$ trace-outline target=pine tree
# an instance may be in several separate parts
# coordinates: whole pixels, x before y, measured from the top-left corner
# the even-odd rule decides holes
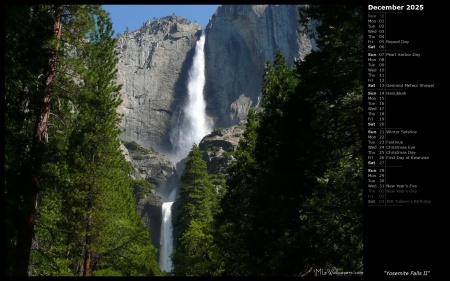
[[[252,200],[257,180],[258,164],[255,160],[254,151],[257,138],[258,119],[253,109],[250,109],[247,116],[246,129],[234,155],[235,159],[227,169],[226,190],[224,195],[220,202],[221,208],[221,212],[215,216],[215,229],[214,242],[217,247],[217,255],[218,262],[221,266],[217,270],[219,275],[234,276],[242,276],[249,275],[248,266],[253,257],[251,255],[251,248],[253,244],[254,231],[252,225],[256,210]]]
[[[200,150],[196,144],[194,144],[190,152],[182,175],[181,180],[184,185],[180,192],[181,200],[183,203],[181,207],[180,220],[185,226],[188,225],[191,220],[196,220],[199,222],[203,222],[207,223],[212,221],[211,205],[213,194],[213,189],[207,170],[206,162],[202,159],[202,155]],[[183,232],[184,227],[181,225],[181,232]]]
[[[172,274],[182,276],[211,276],[213,271],[211,267],[213,233],[213,217],[215,208],[214,204],[216,195],[207,170],[206,162],[202,159],[202,155],[200,150],[195,143],[190,152],[182,175],[181,180],[184,185],[180,193],[180,201],[182,202],[179,207],[180,211],[177,228],[179,228],[181,235],[178,239],[177,245],[172,254],[172,259],[174,267]]]
[[[33,233],[37,196],[42,187],[42,168],[47,160],[47,156],[52,153],[47,150],[48,110],[54,77],[57,45],[57,40],[52,40],[60,35],[59,25],[61,14],[61,5],[45,6],[34,5],[14,6],[5,7],[5,141],[5,201],[6,215],[5,248],[6,266],[5,271],[6,275],[26,276],[28,271],[28,263]]]
[[[317,22],[318,37],[317,42],[319,50],[308,55],[303,63],[297,67],[299,75],[309,84],[304,83],[300,86],[311,93],[309,100],[319,105],[317,116],[314,121],[314,126],[325,129],[318,131],[318,139],[328,140],[326,148],[326,172],[317,176],[317,185],[311,196],[305,203],[301,211],[301,218],[305,223],[304,230],[317,234],[311,241],[313,253],[310,264],[319,267],[335,267],[343,271],[362,271],[362,198],[363,174],[362,170],[363,104],[362,84],[363,54],[363,13],[361,7],[356,5],[317,5],[299,10],[302,18]],[[303,24],[307,31],[309,26],[305,20]],[[317,221],[324,222],[317,225]]]
[[[156,250],[151,244],[148,231],[143,225],[135,210],[132,183],[129,176],[130,168],[124,159],[119,148],[119,127],[120,117],[116,111],[119,102],[119,86],[115,84],[117,56],[114,52],[114,42],[112,38],[112,28],[108,14],[97,5],[65,5],[64,15],[61,19],[64,30],[60,39],[60,48],[52,48],[58,53],[58,63],[52,83],[52,98],[47,100],[56,113],[48,115],[46,131],[49,136],[43,156],[43,164],[32,163],[31,167],[39,170],[41,193],[39,198],[36,226],[36,234],[33,245],[31,271],[33,275],[129,275],[141,275],[152,276],[161,274],[156,261]],[[36,112],[42,113],[42,101],[36,107]],[[30,111],[26,107],[17,111],[22,114]],[[23,171],[26,166],[16,164],[18,171]],[[8,206],[12,206],[14,202],[11,195],[8,199]],[[48,93],[43,83],[43,97]],[[49,11],[41,7],[45,16]],[[6,241],[14,244],[13,237]],[[10,171],[13,179],[13,170],[6,166]],[[11,104],[9,112],[13,112]]]

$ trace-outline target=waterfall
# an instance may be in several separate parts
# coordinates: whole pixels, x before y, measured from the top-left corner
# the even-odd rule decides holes
[[[171,159],[173,163],[177,163],[187,156],[192,147],[193,143],[199,144],[202,138],[211,131],[210,119],[206,115],[205,111],[206,105],[203,95],[203,91],[205,82],[205,61],[204,50],[205,36],[202,31],[202,35],[196,43],[193,64],[189,71],[189,77],[187,87],[187,102],[179,117],[177,126],[172,130],[171,139],[174,149]],[[176,188],[174,188],[163,204],[162,209],[163,220],[161,230],[161,241],[159,265],[162,271],[170,272],[173,268],[170,256],[172,252],[173,242],[173,236],[172,215],[171,208],[176,196]]]
[[[204,99],[203,92],[205,81],[205,61],[204,50],[205,36],[202,32],[201,38],[196,43],[195,52],[193,60],[193,64],[189,72],[189,78],[187,88],[188,91],[187,102],[182,112],[183,116],[182,121],[172,133],[171,139],[174,149],[172,157],[173,162],[176,163],[187,156],[192,147],[193,143],[199,144],[199,143],[204,136],[211,132],[211,122],[205,112],[206,104]]]
[[[176,192],[176,188],[174,188],[162,206],[162,217],[163,217],[161,230],[160,241],[161,246],[160,249],[160,253],[159,266],[162,271],[170,272],[172,269],[172,262],[170,258],[170,254],[172,253],[173,241],[173,234],[172,215],[171,208],[173,203],[175,199]]]

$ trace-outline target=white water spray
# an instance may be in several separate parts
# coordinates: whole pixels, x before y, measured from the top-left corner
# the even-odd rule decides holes
[[[205,36],[203,33],[200,38],[196,43],[195,53],[194,55],[193,64],[189,72],[188,89],[188,100],[186,105],[183,109],[183,115],[184,117],[176,132],[173,133],[172,138],[172,142],[174,145],[174,151],[173,160],[175,163],[186,157],[191,149],[194,142],[198,145],[204,136],[211,132],[211,123],[205,112],[206,104],[204,100],[203,92],[205,81],[205,61],[204,50]]]

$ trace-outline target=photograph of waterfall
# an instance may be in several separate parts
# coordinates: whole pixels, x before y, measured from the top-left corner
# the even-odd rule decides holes
[[[4,100],[5,132],[4,196],[5,216],[5,276],[83,276],[166,277],[189,276],[220,277],[307,277],[338,276],[379,279],[396,275],[433,276],[431,234],[437,232],[430,217],[433,189],[439,176],[434,162],[442,153],[433,153],[430,143],[440,138],[423,136],[431,131],[430,120],[437,123],[444,111],[430,104],[443,90],[436,69],[438,47],[428,43],[442,24],[440,17],[431,17],[434,5],[357,3],[237,4],[49,4],[5,5],[5,90]]]

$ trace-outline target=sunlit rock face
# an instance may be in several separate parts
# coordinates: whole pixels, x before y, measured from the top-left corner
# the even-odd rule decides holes
[[[123,101],[117,110],[125,115],[121,125],[123,132],[120,138],[125,141],[134,141],[146,148],[153,148],[160,152],[170,154],[172,148],[170,140],[171,129],[179,118],[180,112],[183,106],[187,92],[186,84],[196,42],[201,34],[201,27],[198,23],[194,23],[178,16],[169,16],[147,22],[138,30],[117,36],[116,50],[119,58],[118,69],[118,83],[122,84],[121,96]]]
[[[216,127],[226,127],[237,124],[245,119],[249,108],[257,105],[261,94],[261,87],[265,63],[268,59],[272,63],[277,50],[281,50],[289,65],[293,65],[295,58],[301,59],[310,52],[314,44],[308,37],[299,32],[301,28],[299,22],[298,5],[221,5],[211,18],[205,30],[206,36],[205,48],[206,76],[205,92],[207,105],[207,114],[213,118]]]
[[[204,32],[206,36],[204,48],[205,56],[205,83],[204,94],[206,105],[206,114],[215,128],[235,125],[244,120],[250,107],[254,107],[259,103],[264,69],[267,59],[272,63],[278,48],[282,51],[289,65],[293,65],[295,59],[301,59],[315,47],[309,37],[301,32],[298,13],[298,5],[221,5],[212,16]],[[183,110],[188,102],[188,87],[189,71],[192,67],[196,44],[202,33],[202,27],[198,24],[177,16],[174,15],[148,21],[138,30],[118,36],[116,46],[119,58],[118,69],[118,83],[122,84],[121,96],[123,101],[117,110],[125,115],[121,124],[123,131],[120,138],[125,141],[135,141],[147,149],[151,147],[170,156],[174,152],[173,131],[185,118]]]
[[[202,152],[202,159],[206,161],[208,172],[211,174],[222,173],[226,174],[226,169],[234,159],[233,152],[236,151],[240,140],[245,130],[245,124],[240,124],[225,128],[220,128],[205,136],[200,143],[199,147]]]

